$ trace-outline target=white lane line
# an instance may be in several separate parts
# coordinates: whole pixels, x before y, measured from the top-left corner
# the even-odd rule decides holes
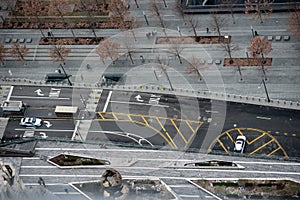
[[[217,196],[209,191],[202,187],[190,180],[187,180],[187,181],[196,187],[200,189],[213,197],[219,200],[223,200]]]
[[[48,97],[36,96],[38,97],[28,96],[11,96],[12,98],[23,99],[44,99],[59,100],[70,100],[70,98],[65,98],[59,97],[61,98]]]
[[[7,97],[6,101],[9,101],[11,97],[13,90],[14,86],[11,86],[10,89],[9,93]]]
[[[57,195],[83,195],[81,193],[77,192],[51,192],[52,194]]]
[[[61,183],[48,183],[45,185],[50,186],[69,186],[69,184]],[[36,183],[24,183],[25,186],[40,186],[40,184]]]
[[[137,102],[129,102],[115,101],[109,101],[112,103],[127,104],[142,105],[154,106],[159,107],[170,107],[168,105],[164,105],[154,104],[145,103]]]
[[[270,120],[272,119],[268,117],[258,116],[255,118],[260,119],[266,120]]]
[[[108,105],[109,104],[112,93],[112,91],[109,91],[109,93],[104,106],[103,111],[104,112],[106,112]]]
[[[220,113],[218,111],[206,110],[204,111],[207,113]]]
[[[49,169],[54,168],[58,168],[55,166],[38,166],[34,165],[36,166],[22,166],[20,167],[25,169],[26,168],[32,169],[35,168],[42,168],[46,169],[51,168]]]
[[[199,198],[202,196],[196,195],[191,195],[179,194],[180,197],[187,198]]]
[[[67,130],[53,129],[31,129],[34,131],[39,131],[54,132],[58,131],[61,132],[72,132],[75,130]],[[28,129],[21,128],[17,128],[13,130],[20,131],[27,131]]]
[[[259,171],[255,170],[251,171],[231,170],[227,170],[221,169],[223,170],[213,169],[201,169],[201,172],[223,172],[227,174],[231,173],[246,174],[268,174],[287,175],[293,175],[300,176],[300,172],[279,171]],[[115,166],[115,168],[120,169],[126,169],[135,170],[133,169],[140,170],[154,170],[177,171],[198,171],[199,173],[199,169],[191,168],[177,168],[171,167],[173,168],[157,167],[148,167],[120,166]],[[31,176],[35,176],[60,177],[99,177],[99,174],[90,175],[82,174],[73,174],[75,175],[69,174],[20,174],[20,176],[24,176],[27,177]]]

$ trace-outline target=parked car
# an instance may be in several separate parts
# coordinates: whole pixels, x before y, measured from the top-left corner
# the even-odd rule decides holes
[[[246,137],[241,135],[239,136],[238,136],[235,143],[234,152],[243,153],[245,148],[246,142]]]
[[[27,118],[22,118],[20,122],[20,125],[24,126],[33,127],[33,126],[40,127],[42,124],[42,120],[38,118],[32,117],[25,117]]]

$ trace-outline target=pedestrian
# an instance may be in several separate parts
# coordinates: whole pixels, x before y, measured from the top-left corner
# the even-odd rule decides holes
[[[258,31],[253,32],[255,33],[255,36],[259,36],[260,35],[256,32]]]
[[[39,177],[38,184],[44,186],[45,188],[45,183],[42,177]]]
[[[12,73],[10,69],[9,68],[8,72],[11,77],[12,75]]]
[[[209,32],[209,28],[207,26],[206,31],[208,34]]]

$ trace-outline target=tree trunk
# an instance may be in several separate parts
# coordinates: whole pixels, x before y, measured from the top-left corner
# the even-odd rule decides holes
[[[182,64],[183,63],[181,57],[179,53],[177,53],[177,56],[179,60],[180,64]]]
[[[240,79],[242,82],[243,79],[241,71],[240,66],[238,66],[239,76],[240,74]]]
[[[170,79],[166,70],[167,69],[162,69],[167,79],[170,86],[170,88],[173,92],[174,89],[171,83]]]
[[[198,68],[197,70],[197,74],[199,78],[200,81],[202,81],[202,76]]]
[[[263,53],[261,53],[262,60],[261,63],[262,67],[261,65],[262,69],[262,71],[264,76],[264,80],[267,80],[266,73],[264,67],[264,61],[265,61]]]
[[[132,64],[134,64],[134,62],[132,58],[131,52],[129,51],[128,50],[128,54],[130,58]]]
[[[38,16],[36,16],[37,24],[39,29],[41,33],[43,38],[45,38],[45,36],[41,28],[41,25],[40,20]]]

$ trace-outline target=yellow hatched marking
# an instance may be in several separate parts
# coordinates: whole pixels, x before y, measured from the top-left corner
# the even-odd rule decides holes
[[[112,115],[117,122],[118,120],[118,118],[116,114],[114,113],[112,113]]]
[[[252,144],[253,143],[261,138],[267,134],[265,133],[264,133],[260,135],[251,141],[247,142],[248,144]],[[273,138],[272,137],[272,139],[273,139]]]
[[[278,148],[269,153],[268,156],[269,156],[273,154],[280,149],[281,149],[279,146]]]
[[[127,114],[128,117],[131,122],[132,120],[131,115],[129,114]]]
[[[144,116],[141,116],[141,117],[145,123],[147,127],[148,125],[149,127],[149,124],[147,120],[146,120]]]
[[[287,159],[288,156],[286,152],[282,147],[278,141],[274,139],[276,143],[281,149],[283,151],[284,157],[286,157]]]
[[[195,131],[190,124],[189,121],[185,121],[185,122],[192,131],[194,134]]]
[[[157,122],[158,122],[161,127],[165,132],[170,141],[173,145],[173,147],[177,148],[176,144],[174,142],[168,133],[165,128],[160,121],[158,117],[155,118]]]
[[[170,120],[174,127],[177,131],[185,143],[185,144],[189,143],[187,141],[179,129],[174,121],[175,120],[170,119]]]
[[[259,147],[250,153],[250,155],[251,155],[258,151],[269,144],[274,141],[274,138],[271,138],[273,139]]]
[[[243,135],[242,131],[238,128],[236,130],[238,131],[240,135]]]
[[[103,113],[98,112],[98,115],[102,118],[100,119],[105,119],[103,115],[101,114]]]
[[[227,132],[225,132],[226,134],[233,143],[235,143],[231,135]]]
[[[198,129],[202,126],[204,122],[198,122],[199,124],[196,129],[197,130],[193,132],[193,133],[189,138],[186,145],[185,144],[185,149],[188,145],[188,143],[189,145],[192,139],[193,139],[196,134]]]
[[[217,140],[218,142],[222,147],[227,154],[228,152],[228,150],[227,149],[222,142],[218,139]]]

